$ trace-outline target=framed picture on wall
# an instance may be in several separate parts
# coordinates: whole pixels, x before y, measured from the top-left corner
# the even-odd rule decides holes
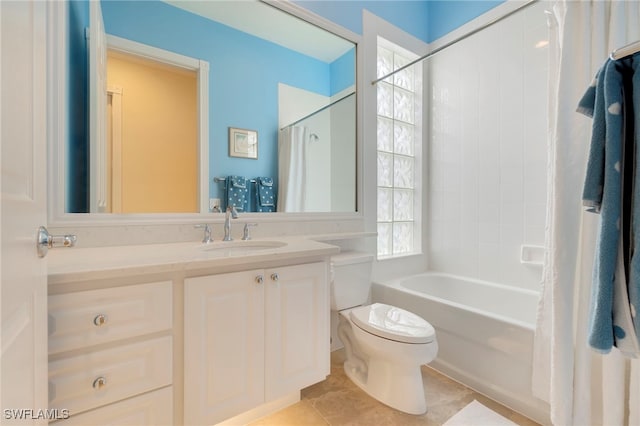
[[[258,158],[258,136],[257,131],[229,127],[229,156],[234,157],[256,159]]]

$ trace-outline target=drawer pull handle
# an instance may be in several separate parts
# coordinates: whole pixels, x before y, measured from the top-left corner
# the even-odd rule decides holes
[[[93,381],[93,388],[97,390],[99,390],[106,386],[107,382],[105,377],[101,376],[100,376]]]
[[[279,280],[279,276],[278,273],[272,273],[271,275],[271,279],[274,281],[278,281]]]
[[[263,283],[264,279],[262,275],[257,275],[255,279],[256,283],[261,284]]]
[[[95,326],[99,326],[98,327],[105,325],[103,324],[106,324],[107,320],[106,316],[102,314],[100,314],[96,316],[93,321]]]

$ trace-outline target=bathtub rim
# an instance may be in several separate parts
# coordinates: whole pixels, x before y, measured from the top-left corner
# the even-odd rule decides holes
[[[536,303],[536,318],[537,315],[541,292],[535,290],[525,289],[475,278],[436,271],[427,271],[419,273],[413,274],[395,278],[388,280],[373,281],[373,284],[389,287],[404,291],[419,297],[423,297],[449,306],[468,311],[503,322],[524,328],[535,333],[537,319],[531,323],[491,312],[461,303],[453,301],[415,290],[405,287],[402,283],[410,278],[424,275],[445,277],[479,284],[535,297],[539,300]]]

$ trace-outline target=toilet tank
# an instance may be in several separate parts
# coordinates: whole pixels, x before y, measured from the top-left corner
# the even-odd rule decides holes
[[[331,309],[337,311],[365,304],[368,300],[371,283],[371,276],[373,257],[370,253],[353,252],[345,252],[331,257]]]

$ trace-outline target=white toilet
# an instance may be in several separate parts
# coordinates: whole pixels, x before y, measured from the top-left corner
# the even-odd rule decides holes
[[[332,257],[331,309],[339,312],[338,336],[344,345],[346,354],[344,369],[349,378],[372,397],[389,406],[404,412],[417,415],[425,413],[427,409],[420,366],[430,362],[436,357],[438,347],[434,328],[422,318],[410,312],[393,306],[377,303],[370,305],[363,305],[368,300],[373,256],[355,252],[347,252]]]

